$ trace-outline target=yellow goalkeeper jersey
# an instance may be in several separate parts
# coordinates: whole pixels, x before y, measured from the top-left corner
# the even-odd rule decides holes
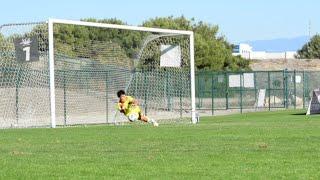
[[[126,99],[124,103],[120,103],[119,101],[118,105],[118,109],[121,110],[121,104],[123,104],[124,110],[124,115],[128,116],[132,113],[135,113],[140,114],[141,112],[141,110],[139,106],[138,105],[134,105],[133,102],[134,102],[134,98],[130,96],[126,96]]]

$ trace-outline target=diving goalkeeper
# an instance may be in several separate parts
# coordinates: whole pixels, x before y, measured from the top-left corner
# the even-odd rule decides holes
[[[145,122],[152,123],[154,127],[160,125],[153,119],[146,117],[148,116],[143,115],[141,110],[138,104],[137,100],[130,96],[128,96],[126,95],[124,90],[119,90],[117,93],[118,98],[119,98],[118,106],[118,110],[126,116],[128,117],[129,121],[133,122],[137,120],[143,121]]]

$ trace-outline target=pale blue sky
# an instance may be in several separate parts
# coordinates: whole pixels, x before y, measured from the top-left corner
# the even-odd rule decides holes
[[[0,13],[0,24],[20,22],[45,20],[51,17],[76,20],[89,17],[100,18],[107,18],[116,17],[132,25],[139,25],[144,21],[152,17],[172,16],[179,16],[183,15],[189,18],[193,17],[197,20],[201,20],[213,24],[219,25],[220,29],[220,34],[226,36],[228,40],[235,43],[240,41],[282,38],[290,38],[304,35],[308,35],[308,28],[309,20],[311,23],[311,35],[320,32],[320,9],[320,1],[316,0],[218,0],[163,0],[159,1],[145,0],[114,0],[110,1],[106,0],[92,0],[88,1],[84,0],[54,0],[50,1],[38,0],[6,0],[1,2]]]

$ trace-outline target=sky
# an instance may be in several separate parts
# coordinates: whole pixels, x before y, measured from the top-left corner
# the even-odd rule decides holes
[[[115,0],[111,1],[105,0],[53,0],[49,1],[41,0],[6,0],[0,2],[0,24],[41,21],[45,21],[49,18],[56,18],[76,20],[90,17],[99,19],[108,18],[117,18],[122,20],[131,25],[140,25],[142,22],[155,17],[163,17],[172,15],[176,17],[183,15],[188,18],[195,18],[196,21],[203,21],[210,24],[219,26],[219,35],[225,36],[227,40],[233,43],[237,43],[246,41],[276,39],[279,38],[290,38],[309,35],[309,31],[313,35],[320,32],[320,22],[318,18],[320,17],[320,1],[316,0],[163,0],[159,1],[145,0]]]

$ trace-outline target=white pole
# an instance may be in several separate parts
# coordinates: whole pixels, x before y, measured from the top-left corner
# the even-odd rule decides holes
[[[55,83],[54,64],[54,48],[53,29],[53,21],[50,19],[49,18],[48,25],[49,43],[49,67],[50,77],[49,75],[50,83],[50,101],[51,119],[51,127],[54,128],[56,127],[56,122],[55,103]]]
[[[191,97],[192,111],[191,109],[192,115],[192,123],[195,124],[197,123],[196,113],[195,96],[195,68],[194,51],[194,35],[192,32],[190,35],[190,66],[191,84]]]

